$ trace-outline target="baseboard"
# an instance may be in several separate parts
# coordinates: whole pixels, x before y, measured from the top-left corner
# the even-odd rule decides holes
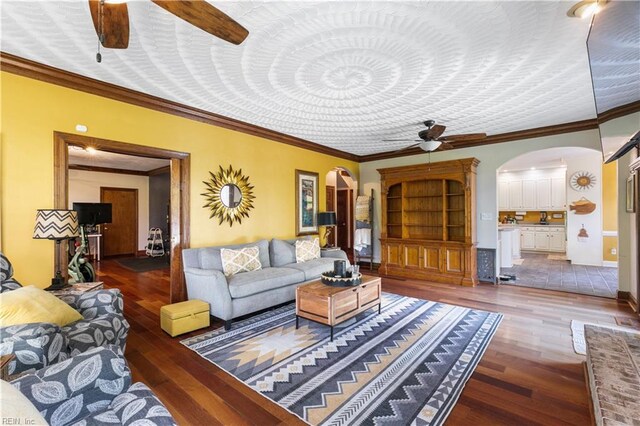
[[[603,267],[610,267],[617,268],[618,266],[618,262],[616,261],[603,261],[602,264]]]
[[[630,292],[626,291],[618,291],[617,295],[617,299],[621,301],[626,301],[631,307],[634,311],[634,312],[638,312],[639,307],[638,302],[635,298]]]
[[[630,292],[626,291],[622,291],[618,290],[617,294],[617,298],[618,300],[629,301],[632,296]]]

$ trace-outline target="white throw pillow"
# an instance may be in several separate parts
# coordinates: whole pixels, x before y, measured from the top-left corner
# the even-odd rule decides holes
[[[300,263],[311,260],[321,258],[321,252],[318,238],[316,238],[312,240],[298,240],[295,242],[296,262]]]
[[[251,247],[246,247],[239,250],[221,248],[221,259],[225,276],[231,276],[241,272],[247,272],[262,269],[262,266],[259,257],[259,249],[256,245]]]
[[[29,399],[16,388],[8,382],[1,380],[0,389],[0,406],[2,409],[2,419],[14,420],[2,424],[20,424],[35,425],[39,426],[48,424],[37,409]]]

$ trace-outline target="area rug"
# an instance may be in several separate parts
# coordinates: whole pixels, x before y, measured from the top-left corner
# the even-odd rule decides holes
[[[438,425],[444,422],[495,333],[503,315],[384,293],[381,315],[374,309],[361,313],[353,324],[336,330],[333,341],[329,340],[329,327],[300,318],[300,329],[295,329],[295,304],[290,304],[235,324],[229,332],[220,329],[184,340],[183,344],[247,385],[312,425],[390,424],[411,424]]]
[[[572,320],[571,323],[572,337],[574,350],[577,354],[586,355],[586,344],[584,332],[584,325],[591,325],[609,329],[614,330],[618,330],[630,332],[637,332],[638,334],[639,330],[629,327],[617,326],[612,324],[608,325],[594,323],[588,322],[584,322],[576,320]]]
[[[162,269],[168,268],[170,267],[169,258],[166,256],[160,256],[158,257],[134,257],[118,259],[115,261],[120,265],[125,268],[135,272],[145,272]]]

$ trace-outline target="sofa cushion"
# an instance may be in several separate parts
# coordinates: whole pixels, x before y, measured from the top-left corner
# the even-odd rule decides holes
[[[272,239],[269,246],[269,252],[272,267],[278,267],[290,264],[296,262],[296,249],[295,247],[296,241],[307,241],[312,238],[308,236],[297,239],[282,240],[280,239]]]
[[[293,263],[286,266],[288,268],[295,269],[300,271],[304,273],[305,277],[305,281],[319,278],[322,272],[333,271],[333,264],[336,259],[332,258],[319,258],[300,263]]]
[[[239,250],[236,250],[224,248],[221,249],[221,257],[224,273],[226,277],[239,273],[263,269],[259,257],[259,249],[255,246],[251,247],[246,247]]]
[[[295,245],[296,255],[296,262],[299,263],[320,258],[321,254],[319,242],[319,238],[315,238],[315,239],[307,241],[302,240],[296,241]]]
[[[223,271],[223,267],[221,257],[221,249],[241,249],[247,247],[257,246],[260,252],[259,257],[262,268],[267,268],[271,266],[269,258],[269,240],[261,240],[256,242],[243,244],[219,246],[193,249],[198,251],[200,269],[214,269]]]
[[[288,268],[268,268],[255,271],[247,272],[231,276],[227,278],[229,287],[229,291],[232,298],[240,298],[249,296],[258,293],[290,285],[295,283],[299,283],[305,280],[305,275],[302,271]]]

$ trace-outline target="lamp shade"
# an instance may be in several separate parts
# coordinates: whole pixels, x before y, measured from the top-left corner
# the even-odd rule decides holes
[[[317,216],[317,221],[318,226],[331,226],[336,225],[336,213],[334,212],[319,212]]]
[[[79,235],[78,228],[77,212],[73,210],[42,209],[37,211],[36,220],[33,237],[35,239],[50,239],[54,240],[72,238]]]

